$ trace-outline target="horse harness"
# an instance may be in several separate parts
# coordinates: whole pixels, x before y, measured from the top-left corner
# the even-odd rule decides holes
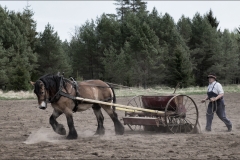
[[[59,100],[61,96],[68,97],[66,98],[72,99],[75,105],[73,109],[73,112],[76,112],[78,109],[78,105],[81,104],[91,104],[93,103],[85,102],[84,102],[76,100],[76,97],[80,97],[80,94],[78,89],[78,85],[76,81],[71,77],[70,76],[70,80],[63,78],[63,76],[61,76],[59,88],[58,92],[52,97],[54,98],[50,98],[49,96],[48,102],[50,103],[54,103],[58,101]],[[71,85],[72,85],[76,92],[75,96],[73,96],[68,93],[63,92],[62,90],[64,87],[63,83],[65,83],[65,81],[69,81]],[[90,86],[106,88],[112,88],[109,86],[110,87],[105,86],[89,85]],[[108,98],[102,101],[108,102],[106,101],[113,100],[113,97],[109,97],[111,98]],[[66,87],[65,90],[67,91]]]

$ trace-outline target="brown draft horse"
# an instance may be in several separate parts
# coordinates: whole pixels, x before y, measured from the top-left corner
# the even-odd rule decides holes
[[[109,106],[97,104],[88,103],[74,100],[75,95],[84,98],[116,103],[116,99],[114,91],[112,87],[106,83],[100,80],[90,80],[79,82],[77,82],[72,79],[67,79],[62,76],[56,75],[52,75],[48,74],[39,78],[36,82],[30,82],[34,87],[34,93],[37,95],[39,107],[41,109],[47,109],[47,102],[51,103],[53,108],[53,112],[50,117],[49,121],[52,127],[55,132],[61,135],[66,135],[66,131],[63,125],[58,123],[56,120],[63,112],[67,118],[67,122],[69,129],[69,133],[66,139],[76,139],[78,136],[74,126],[73,115],[72,117],[73,112],[84,111],[92,107],[97,119],[98,125],[95,135],[96,134],[102,135],[106,132],[103,125],[104,119],[101,109],[102,108],[106,111],[111,118],[114,124],[116,134],[120,135],[124,134],[124,127],[119,120],[114,106]]]

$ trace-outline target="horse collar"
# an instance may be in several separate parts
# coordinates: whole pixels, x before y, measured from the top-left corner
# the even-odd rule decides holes
[[[54,94],[53,98],[50,98],[49,96],[49,102],[52,103],[56,102],[60,99],[61,95],[60,94],[62,90],[63,86],[63,77],[61,76],[59,88],[55,95]]]

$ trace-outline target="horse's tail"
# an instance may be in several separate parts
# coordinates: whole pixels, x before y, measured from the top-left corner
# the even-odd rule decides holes
[[[110,86],[111,89],[113,93],[113,103],[116,103],[116,97],[115,92],[113,88],[113,87]]]
[[[113,98],[112,96],[113,103],[116,103],[116,97],[115,92],[112,86],[108,83],[107,83],[112,91],[113,94]],[[115,106],[112,106],[112,107],[115,112]]]
[[[107,82],[108,85],[111,89],[113,93],[113,98],[112,96],[113,102],[114,103],[116,103],[116,97],[115,92],[112,86],[108,83]]]

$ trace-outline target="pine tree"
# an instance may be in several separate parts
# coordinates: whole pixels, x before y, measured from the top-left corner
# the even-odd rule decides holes
[[[129,43],[131,47],[131,52],[133,53],[130,53],[132,60],[131,64],[132,64],[134,75],[131,75],[135,78],[135,82],[141,86],[147,87],[151,82],[150,79],[151,79],[151,75],[153,68],[156,68],[160,66],[156,64],[159,62],[159,58],[160,50],[158,43],[158,39],[154,32],[146,22],[144,17],[147,17],[146,12],[142,12],[138,14],[131,13],[133,14],[129,14],[127,18],[128,22],[126,27],[126,31],[130,36],[125,39],[129,42]],[[141,15],[141,14],[145,14],[146,15]]]
[[[2,44],[2,48],[5,50],[2,54],[8,63],[8,65],[4,67],[6,68],[4,72],[8,78],[8,79],[12,79],[6,84],[6,89],[11,90],[9,89],[18,90],[28,90],[30,85],[31,84],[23,84],[19,86],[20,85],[11,80],[14,79],[20,83],[24,83],[21,78],[16,75],[18,68],[20,68],[24,71],[23,77],[26,81],[30,81],[30,77],[27,75],[29,75],[33,72],[36,67],[36,65],[35,65],[37,61],[36,54],[34,54],[31,47],[27,41],[27,36],[26,36],[28,32],[26,28],[25,22],[21,19],[23,15],[19,12],[16,13],[12,11],[8,11],[6,8],[4,9],[0,7],[0,16],[3,23],[0,24],[0,40]]]
[[[55,32],[53,27],[48,23],[45,27],[45,29],[42,34],[40,32],[39,43],[36,49],[36,50],[38,54],[38,60],[39,68],[38,66],[39,75],[49,74],[50,73],[55,74],[58,72],[64,72],[66,76],[72,75],[71,74],[71,66],[68,62],[67,54],[64,51],[62,47],[62,43],[58,36],[57,32]]]
[[[61,43],[61,46],[66,57],[67,64],[72,68],[73,57],[73,54],[71,52],[70,44],[66,39],[65,41]],[[71,75],[73,71],[71,70],[73,69],[70,69],[69,74],[70,75]]]
[[[212,68],[212,70],[214,70],[223,84],[232,84],[237,77],[237,73],[238,74],[240,70],[238,69],[239,57],[237,42],[233,36],[231,35],[229,31],[225,29],[220,39],[221,52],[215,58],[216,63],[214,65]]]
[[[196,13],[192,21],[192,35],[190,40],[189,45],[191,52],[191,56],[194,64],[194,73],[196,80],[196,84],[200,86],[207,85],[206,76],[213,68],[212,68],[217,61],[216,62],[216,57],[218,57],[220,52],[219,40],[219,36],[217,31],[216,30],[216,29],[211,26],[206,18],[207,17],[203,17],[198,13]]]
[[[147,2],[143,2],[142,0],[130,0],[129,5],[129,7],[133,13],[139,12],[142,11],[146,11],[147,5],[146,6]]]
[[[240,42],[240,25],[237,29],[236,27],[237,34],[238,32],[237,41]]]
[[[111,46],[117,49],[118,51],[122,47],[121,42],[122,42],[121,35],[121,26],[120,24],[115,17],[110,17],[104,14],[99,18],[97,19],[96,24],[96,33],[98,41],[100,42],[98,46],[99,49],[98,49],[100,53],[103,53],[105,49],[107,49]]]
[[[191,22],[190,18],[186,18],[183,14],[182,17],[178,20],[177,25],[177,29],[180,34],[184,40],[186,44],[188,44],[190,40],[192,32],[191,27]]]
[[[116,2],[117,3],[113,3],[118,6],[120,6],[116,8],[117,14],[118,17],[121,22],[123,22],[125,17],[125,16],[129,10],[130,9],[129,4],[130,4],[130,0],[115,0]]]
[[[232,34],[234,35],[233,36],[237,44],[238,48],[238,53],[240,53],[240,25],[237,30],[236,28],[236,32]],[[240,82],[240,71],[237,75],[237,78],[235,80],[238,85]],[[238,65],[238,69],[240,65],[240,54],[238,54],[238,58],[239,60]]]
[[[11,78],[12,83],[11,88],[11,89],[16,90],[29,90],[30,88],[29,84],[30,76],[29,71],[28,73],[27,68],[22,68],[21,66],[17,66],[14,70],[13,74],[15,75]]]
[[[183,87],[187,87],[192,84],[193,84],[192,71],[192,66],[190,58],[189,52],[186,52],[186,48],[185,50],[181,45],[179,45],[175,48],[174,53],[174,54],[170,62],[169,69],[170,71],[169,76],[167,76],[169,80],[169,85],[173,87],[180,82]]]
[[[123,50],[121,50],[120,54],[118,54],[116,49],[114,49],[111,45],[108,50],[107,48],[104,52],[105,58],[102,59],[103,62],[102,62],[104,66],[105,76],[104,78],[109,81],[112,82],[120,84],[125,84],[125,79],[127,71],[125,59],[126,59],[126,56]]]
[[[96,25],[92,19],[90,23],[88,20],[85,24],[78,28],[77,27],[75,35],[72,39],[70,45],[73,51],[73,55],[74,59],[73,64],[74,62],[74,74],[78,74],[82,76],[85,79],[101,79],[103,76],[102,71],[103,73],[103,67],[100,60],[103,55],[103,53],[99,52],[99,43],[97,33],[96,29]]]
[[[192,65],[188,47],[187,46],[186,41],[182,38],[177,29],[177,27],[172,17],[167,13],[163,16],[159,16],[157,12],[153,9],[152,13],[150,15],[150,20],[149,18],[150,23],[153,27],[159,40],[159,44],[162,50],[162,54],[160,63],[164,68],[161,73],[162,78],[161,76],[160,82],[167,85],[174,86],[179,82],[176,81],[182,81],[186,82],[185,86],[189,85],[192,78],[191,74]],[[185,60],[189,60],[189,62],[185,64],[185,68],[186,67],[191,70],[188,74],[187,79],[182,78],[182,79],[178,78],[179,76],[179,72],[178,74],[179,71],[182,77],[184,72],[182,68],[177,68],[178,66],[176,60],[177,59],[179,60],[180,58]],[[173,77],[177,77],[174,80]]]
[[[217,18],[213,16],[213,13],[211,9],[210,10],[206,15],[206,17],[208,21],[211,25],[213,28],[217,29],[218,25],[219,25],[219,21],[217,21]]]
[[[0,40],[0,68],[1,66],[0,71],[0,88],[5,89],[5,87],[9,80],[7,74],[8,58],[6,56],[6,52],[4,48],[3,49],[2,44]]]

